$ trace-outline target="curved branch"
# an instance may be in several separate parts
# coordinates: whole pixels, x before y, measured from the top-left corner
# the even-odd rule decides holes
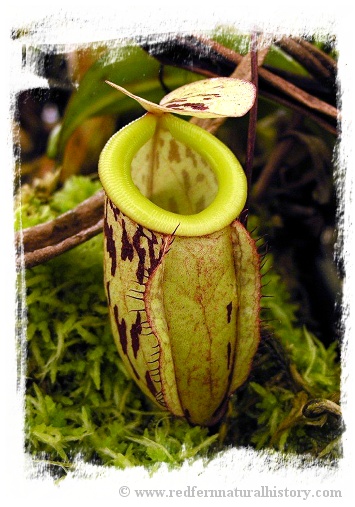
[[[18,252],[17,261],[17,266],[21,268],[22,262],[26,268],[33,267],[49,260],[82,243],[100,233],[103,227],[104,197],[104,191],[102,189],[93,196],[87,199],[71,210],[48,222],[31,227],[17,233],[15,240]]]

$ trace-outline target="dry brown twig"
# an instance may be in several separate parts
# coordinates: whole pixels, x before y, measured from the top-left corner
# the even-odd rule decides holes
[[[84,201],[73,209],[48,222],[25,229],[16,235],[16,242],[19,253],[18,258],[18,267],[22,266],[20,252],[22,243],[24,252],[24,263],[27,268],[32,267],[45,262],[86,241],[101,232],[103,227],[104,191],[100,190],[93,196]]]
[[[313,76],[321,81],[326,81],[330,83],[334,83],[336,76],[336,64],[334,60],[322,51],[304,39],[298,38],[288,38],[282,38],[277,44],[295,59],[303,65]]]

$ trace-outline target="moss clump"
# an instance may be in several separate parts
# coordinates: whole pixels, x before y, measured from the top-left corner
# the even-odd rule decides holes
[[[328,349],[305,329],[296,325],[295,307],[277,274],[271,271],[264,278],[268,284],[268,293],[275,296],[266,300],[269,335],[262,342],[249,380],[231,400],[229,414],[219,427],[210,429],[189,426],[187,422],[175,418],[151,405],[127,374],[116,350],[110,329],[102,273],[102,234],[46,263],[26,271],[26,310],[20,323],[26,330],[27,345],[26,398],[26,449],[33,458],[46,464],[55,476],[72,466],[77,456],[86,461],[109,466],[124,467],[143,465],[154,470],[162,461],[176,467],[188,459],[199,457],[208,458],[228,446],[250,445],[258,449],[272,447],[283,451],[340,457],[340,449],[337,443],[340,432],[338,420],[331,422],[331,416],[310,421],[302,415],[303,405],[315,397],[333,399],[339,390],[339,363],[334,344]],[[22,213],[18,222],[24,227],[49,219],[73,207],[99,189],[100,183],[82,175],[67,180],[61,191],[40,195],[30,186],[22,194]]]
[[[45,264],[26,270],[26,312],[22,325],[27,318],[26,425],[26,449],[37,459],[62,464],[58,471],[63,470],[79,453],[85,460],[120,467],[140,465],[150,466],[162,462],[177,464],[204,451],[216,440],[217,435],[209,435],[206,429],[192,428],[184,421],[171,418],[151,405],[143,396],[127,374],[119,357],[111,335],[103,283],[103,239],[102,234]],[[73,207],[98,189],[99,184],[84,177],[73,177],[67,181],[63,188],[47,200],[41,200],[27,190],[22,216],[24,227],[35,222],[35,215],[43,217],[42,208],[46,208],[45,218],[52,217]]]

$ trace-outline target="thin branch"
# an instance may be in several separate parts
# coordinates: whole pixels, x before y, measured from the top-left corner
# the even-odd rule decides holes
[[[16,243],[20,252],[20,246],[22,241],[24,253],[24,263],[26,268],[33,267],[47,261],[84,242],[101,232],[103,227],[104,191],[102,189],[93,196],[82,202],[75,208],[59,216],[55,219],[26,229],[16,234]],[[19,268],[21,265],[21,255],[19,252],[17,262]]]
[[[304,91],[281,77],[273,74],[268,70],[261,68],[259,72],[260,77],[264,79],[275,88],[281,91],[301,104],[305,105],[312,110],[316,111],[333,119],[337,119],[339,115],[337,108]]]
[[[244,208],[243,219],[244,225],[246,228],[249,209],[251,185],[252,181],[252,173],[256,136],[257,117],[258,105],[258,62],[257,37],[255,33],[253,33],[251,39],[251,48],[250,52],[251,56],[251,80],[256,88],[256,99],[249,115],[247,150],[246,154],[245,171],[247,179],[247,200]]]
[[[283,38],[276,44],[289,54],[314,76],[316,78],[322,81],[326,81],[329,83],[334,84],[334,67],[330,66],[328,62],[324,66],[324,59],[317,56],[310,50],[309,46],[314,47],[310,44],[305,45],[300,43],[300,39]],[[323,52],[319,51],[322,55]]]
[[[298,43],[305,48],[318,59],[322,63],[324,67],[328,68],[334,77],[335,78],[337,74],[337,64],[335,60],[330,56],[313,44],[302,38],[294,38]]]
[[[338,131],[336,125],[332,125],[322,116],[317,115],[317,113],[311,111],[305,107],[299,104],[297,104],[293,101],[286,98],[280,93],[278,96],[277,102],[282,105],[289,108],[300,115],[313,120],[333,135],[337,135]],[[273,93],[265,92],[265,89],[263,92],[263,96],[271,100],[275,100]]]

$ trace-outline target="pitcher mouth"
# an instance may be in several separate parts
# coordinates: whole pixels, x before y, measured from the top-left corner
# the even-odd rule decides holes
[[[224,144],[211,134],[197,126],[167,113],[159,116],[151,113],[145,115],[131,123],[112,136],[102,151],[99,162],[99,176],[104,189],[109,199],[126,215],[137,223],[151,230],[165,234],[171,234],[175,231],[177,236],[200,236],[210,234],[222,229],[230,224],[239,216],[246,202],[247,188],[247,181],[242,167],[234,155]],[[173,138],[182,143],[199,154],[209,165],[217,180],[217,192],[212,202],[201,211],[193,214],[181,214],[162,208],[143,195],[132,179],[132,162],[136,154],[153,136],[158,125],[170,131]]]

